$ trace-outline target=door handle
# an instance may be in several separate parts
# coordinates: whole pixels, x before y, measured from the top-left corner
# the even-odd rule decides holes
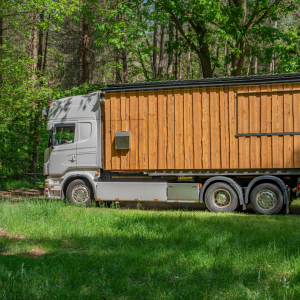
[[[72,157],[71,162],[77,161],[76,160],[76,155],[72,155]]]

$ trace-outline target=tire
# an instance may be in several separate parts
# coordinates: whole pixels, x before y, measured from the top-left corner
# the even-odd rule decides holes
[[[66,195],[69,202],[78,206],[85,206],[87,207],[91,205],[91,192],[90,188],[84,181],[80,179],[76,179],[69,184],[67,188]]]
[[[269,215],[276,214],[282,209],[283,205],[283,196],[281,191],[276,185],[268,183],[264,183],[255,187],[252,191],[250,197],[250,201],[255,212],[259,214]]]
[[[207,190],[205,194],[205,203],[208,209],[212,212],[232,212],[236,210],[238,208],[239,204],[239,200],[237,195],[234,189],[229,185],[225,183],[221,182],[217,182],[217,183],[212,184]]]

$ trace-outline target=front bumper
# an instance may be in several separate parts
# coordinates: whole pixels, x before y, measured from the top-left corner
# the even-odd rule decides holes
[[[61,186],[62,181],[60,180],[45,179],[45,187],[44,192],[45,198],[56,199],[62,199],[62,184]]]

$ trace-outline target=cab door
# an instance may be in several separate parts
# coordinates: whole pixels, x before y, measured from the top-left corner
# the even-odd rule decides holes
[[[51,143],[53,148],[50,156],[49,163],[49,175],[62,175],[68,170],[72,169],[76,169],[77,165],[77,155],[76,151],[77,141],[77,133],[76,135],[77,128],[76,123],[65,123],[63,124],[55,124],[52,130],[52,135],[51,139],[53,139]]]

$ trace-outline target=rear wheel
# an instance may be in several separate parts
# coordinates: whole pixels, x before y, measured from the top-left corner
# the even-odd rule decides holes
[[[78,206],[90,206],[91,204],[91,192],[89,187],[84,181],[80,179],[75,179],[77,180],[72,181],[69,185],[66,192],[67,200],[68,198],[69,202]]]
[[[283,196],[281,191],[276,185],[268,183],[264,183],[255,187],[251,193],[250,198],[250,200],[254,210],[259,214],[276,214],[282,209],[283,205]]]
[[[237,195],[233,188],[229,185],[225,183],[221,182],[217,182],[217,183],[212,184],[207,190],[205,194],[205,203],[208,209],[212,212],[232,212],[236,210],[239,204],[238,196]]]

